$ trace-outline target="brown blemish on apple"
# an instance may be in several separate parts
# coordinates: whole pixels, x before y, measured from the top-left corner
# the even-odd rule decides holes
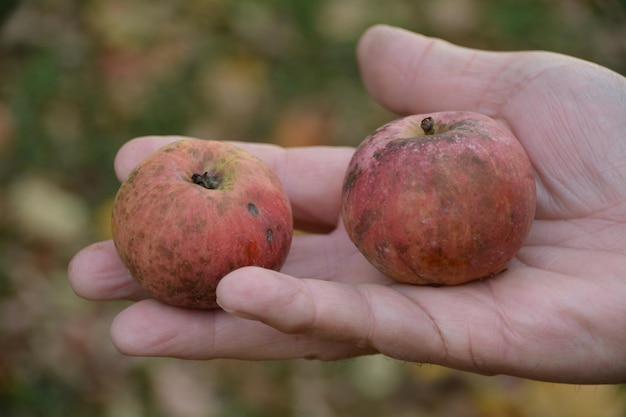
[[[361,172],[361,171],[357,162],[352,169],[348,172],[343,186],[343,193],[345,194],[353,189],[355,184],[359,177]]]
[[[251,203],[248,203],[247,206],[247,211],[254,217],[258,216],[258,213],[259,215],[258,209],[255,204]]]
[[[403,149],[411,146],[415,147],[419,146],[420,143],[424,142],[423,137],[409,137],[407,138],[403,138],[388,142],[384,147],[378,150],[373,153],[372,157],[378,161],[387,158],[392,155],[400,153],[404,150]],[[427,141],[431,141],[430,137]]]
[[[434,129],[428,134],[402,138],[398,138],[385,144],[385,146],[380,148],[373,153],[372,156],[375,160],[380,161],[389,157],[392,155],[404,153],[406,148],[420,149],[428,144],[440,141],[444,141],[450,144],[458,142],[458,138],[451,136],[443,136],[438,134],[445,132],[445,127],[440,127],[436,133]],[[432,158],[437,159],[438,155],[433,155]]]
[[[268,228],[266,232],[266,238],[269,243],[272,243],[274,239],[274,234],[272,229],[270,228]]]
[[[354,242],[357,247],[359,247],[362,241],[367,234],[371,227],[373,225],[377,222],[379,215],[371,209],[365,209],[362,214],[360,218],[354,227]]]
[[[259,248],[257,243],[255,242],[250,242],[246,247],[246,254],[248,258],[249,262],[257,259],[259,252]]]
[[[447,268],[454,269],[461,268],[465,268],[468,266],[463,264],[460,260],[449,257],[444,255],[443,247],[435,247],[430,249],[426,249],[422,251],[422,267],[428,270],[444,270]]]
[[[134,170],[133,170],[126,179],[125,182],[129,184],[132,184],[135,180],[138,174],[138,171]]]

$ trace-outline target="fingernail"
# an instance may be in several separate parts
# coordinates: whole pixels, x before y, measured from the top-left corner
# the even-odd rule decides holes
[[[230,314],[235,314],[237,313],[233,310],[226,308],[221,304],[219,299],[216,299],[216,302],[219,307],[226,312]]]
[[[229,314],[242,318],[250,320],[254,320],[259,321],[257,320],[259,319],[252,315],[250,315],[246,313],[234,310],[227,308],[221,305],[219,299],[216,300],[216,301],[219,307],[224,311]]]

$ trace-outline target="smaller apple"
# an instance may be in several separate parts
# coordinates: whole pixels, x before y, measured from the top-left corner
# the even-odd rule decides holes
[[[192,139],[186,139],[168,145],[156,151],[136,167],[121,186],[114,201],[112,215],[112,236],[120,257],[135,280],[155,298],[170,305],[193,308],[217,308],[215,290],[221,278],[233,270],[246,266],[257,266],[278,270],[284,263],[292,241],[293,223],[290,203],[278,177],[267,164],[240,148],[223,142]]]
[[[536,202],[535,180],[529,158],[516,138],[496,121],[484,115],[468,112],[443,112],[427,115],[415,115],[393,121],[378,129],[362,142],[354,154],[348,167],[342,190],[342,216],[348,235],[365,257],[384,274],[399,282],[415,284],[453,285],[491,276],[505,269],[508,261],[519,251],[529,231],[534,217]]]

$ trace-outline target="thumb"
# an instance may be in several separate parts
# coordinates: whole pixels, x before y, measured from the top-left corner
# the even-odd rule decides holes
[[[541,59],[548,54],[532,52],[489,52],[457,46],[442,40],[428,37],[397,28],[381,25],[377,25],[367,30],[362,37],[357,48],[357,56],[364,84],[371,95],[387,108],[399,114],[410,114],[452,110],[464,110],[480,112],[494,117],[500,114],[504,104],[524,79],[540,72],[542,68],[551,64],[549,59]]]
[[[248,319],[259,321],[287,334],[311,336],[329,341],[343,343],[363,352],[377,352],[398,358],[406,358],[406,345],[410,341],[421,340],[422,360],[435,361],[442,351],[441,342],[427,313],[416,307],[409,299],[390,287],[370,284],[353,285],[344,283],[312,279],[300,279],[275,271],[254,267],[246,267],[232,272],[221,280],[217,289],[218,304],[229,313]],[[407,317],[411,318],[407,326]]]
[[[353,285],[317,280],[301,279],[271,270],[255,267],[247,267],[233,271],[221,280],[217,289],[218,304],[229,313],[249,319],[260,321],[286,333],[293,334],[314,334],[318,336],[329,336],[333,338],[338,335],[354,339],[355,344],[360,344],[360,339],[365,336],[359,333],[348,336],[347,327],[364,317],[370,316],[364,309],[369,308]],[[362,323],[358,328],[365,328],[367,323]]]

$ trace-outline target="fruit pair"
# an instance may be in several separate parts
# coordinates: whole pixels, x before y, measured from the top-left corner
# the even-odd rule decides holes
[[[401,282],[415,284],[452,285],[487,277],[502,271],[520,248],[529,231],[535,213],[536,195],[533,171],[524,149],[510,132],[486,116],[467,112],[447,112],[399,119],[379,128],[360,144],[348,166],[342,192],[342,216],[348,235],[370,263],[387,276]],[[173,305],[197,308],[214,308],[217,283],[224,275],[240,267],[254,265],[278,270],[284,263],[291,243],[293,223],[289,201],[275,173],[261,160],[234,146],[218,141],[183,140],[162,148],[141,163],[121,186],[114,203],[112,227],[115,244],[121,258],[135,279],[157,299]]]

